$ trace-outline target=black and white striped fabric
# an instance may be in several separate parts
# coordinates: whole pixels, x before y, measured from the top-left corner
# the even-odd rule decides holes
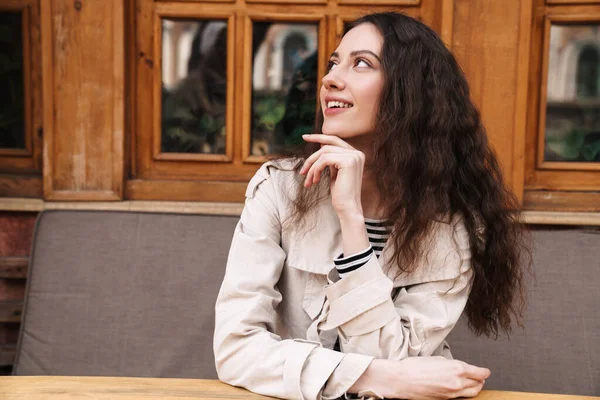
[[[340,278],[359,268],[367,263],[374,253],[378,257],[380,256],[385,245],[389,237],[389,228],[385,221],[381,220],[365,219],[365,223],[370,244],[370,245],[365,251],[346,257],[342,254],[334,260],[334,263]]]

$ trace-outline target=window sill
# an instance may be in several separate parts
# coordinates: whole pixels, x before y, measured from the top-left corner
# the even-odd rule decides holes
[[[123,211],[156,212],[191,214],[240,215],[244,205],[240,203],[196,202],[156,201],[131,201],[109,202],[47,202],[38,199],[16,198],[0,198],[0,210],[20,212],[38,212],[48,209],[100,210]],[[528,224],[562,225],[600,226],[600,212],[529,211],[523,211],[523,220]]]
[[[243,208],[243,203],[190,202],[162,201],[130,201],[108,202],[47,202],[37,199],[15,198],[0,198],[0,210],[22,212],[39,212],[43,210],[52,209],[91,210],[122,211],[157,212],[188,214],[240,215]]]

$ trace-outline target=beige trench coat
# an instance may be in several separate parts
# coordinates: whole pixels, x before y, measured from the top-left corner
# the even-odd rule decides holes
[[[380,258],[373,257],[367,264],[342,279],[337,278],[333,261],[342,251],[339,221],[330,201],[323,201],[312,215],[316,222],[308,225],[309,231],[303,235],[297,227],[282,223],[290,214],[290,196],[295,187],[291,162],[279,161],[264,164],[249,183],[246,194],[246,203],[233,237],[224,279],[216,303],[216,323],[214,337],[214,351],[217,371],[221,381],[262,394],[281,398],[298,399],[336,398],[343,395],[363,373],[374,358],[398,360],[415,356],[441,355],[451,357],[445,339],[464,309],[471,288],[472,273],[467,232],[460,221],[438,224],[431,242],[431,251],[419,264],[415,272],[397,277],[397,268],[383,268],[393,251],[386,245]],[[339,335],[342,352],[331,350]]]

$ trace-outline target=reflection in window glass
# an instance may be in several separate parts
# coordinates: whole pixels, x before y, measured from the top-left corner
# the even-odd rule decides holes
[[[22,14],[18,12],[0,12],[0,91],[2,95],[0,101],[0,148],[17,149],[25,149],[24,92],[24,73],[22,23]]]
[[[198,20],[162,19],[162,134],[161,146],[162,152],[185,153],[225,154],[226,125],[227,35],[227,22],[223,20]]]
[[[567,25],[552,25],[550,33],[549,63],[548,70],[546,116],[545,148],[544,161],[551,161],[600,162],[600,30],[598,24],[571,24]]]
[[[318,66],[317,44],[318,38],[318,24],[292,23],[253,22],[252,120],[251,124],[252,138],[251,155],[264,155],[277,152],[287,147],[302,143],[301,135],[313,131],[316,103],[316,94]]]

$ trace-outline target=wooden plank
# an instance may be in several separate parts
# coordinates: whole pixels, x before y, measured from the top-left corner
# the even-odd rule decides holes
[[[236,399],[270,399],[270,397],[262,396],[248,391],[244,389],[231,386],[216,380],[187,379],[111,377],[47,376],[2,376],[0,380],[0,397],[4,400],[20,400],[24,398],[31,400],[61,400],[89,398],[100,400],[138,400],[154,398],[166,400],[193,399],[215,400]],[[490,391],[484,390],[476,398],[482,400],[599,400],[600,397],[530,393],[520,392]]]
[[[521,14],[520,1],[503,2],[495,0],[455,0],[453,13],[452,49],[464,70],[470,85],[473,100],[480,110],[483,121],[487,129],[489,139],[496,152],[508,184],[513,188],[512,176],[513,177],[515,118],[517,103],[515,94],[518,89],[517,84],[522,82],[522,78],[519,74],[519,49]]]
[[[526,190],[524,196],[523,207],[528,211],[553,211],[566,212],[570,211],[585,212],[592,212],[596,213],[600,212],[600,192],[575,192]]]
[[[41,211],[45,209],[99,210],[115,211],[159,212],[185,214],[202,214],[239,216],[244,206],[242,203],[195,202],[175,201],[134,201],[112,202],[44,202],[40,200],[16,199],[0,199],[0,210],[8,209],[14,211]],[[547,224],[593,226],[600,226],[600,212],[578,212],[564,211],[565,205],[562,211],[542,211],[549,206],[547,202],[540,205],[536,203],[536,205],[541,211],[523,211],[523,217],[525,222],[529,224]],[[535,199],[529,194],[528,199],[529,208]],[[596,197],[596,204],[600,203],[600,198]]]
[[[139,400],[152,398],[165,400],[190,399],[218,400],[233,399],[270,399],[270,397],[261,396],[240,388],[233,387],[216,380],[182,379],[149,378],[107,377],[57,377],[41,376],[31,377],[12,376],[8,377],[0,377],[0,397],[4,400],[13,400],[26,398],[30,400],[62,400],[88,398],[100,400]]]
[[[369,4],[380,5],[395,5],[393,6],[402,5],[406,5],[417,6],[421,4],[421,0],[372,0],[368,1],[362,0],[338,0],[338,4],[342,4],[344,5],[348,4],[361,5]]]
[[[122,196],[123,188],[124,98],[124,7],[122,1],[85,2],[66,0],[41,1],[42,16],[44,119],[45,134],[44,147],[44,197],[48,199],[77,200],[93,198],[99,200],[119,200]]]
[[[0,257],[0,278],[5,279],[26,279],[28,270],[29,258],[27,257]]]
[[[588,212],[566,212],[534,211],[523,212],[523,219],[527,224],[562,225],[585,226],[600,226],[600,213]]]
[[[0,301],[0,323],[19,323],[21,320],[22,311],[23,307],[23,301],[9,300],[11,301]]]
[[[454,16],[454,0],[442,0],[441,9],[440,37],[447,46],[451,49],[453,42]]]
[[[512,184],[512,189],[518,200],[522,204],[524,193],[525,169],[526,138],[527,130],[527,110],[529,90],[528,86],[529,76],[529,56],[532,27],[531,19],[532,19],[533,0],[521,0],[517,58],[518,56],[515,96],[515,109],[513,135],[512,176],[507,176],[507,180]]]
[[[42,180],[41,176],[26,176],[14,174],[0,174],[0,197],[11,197],[34,198],[42,198]]]
[[[80,210],[127,211],[175,213],[186,214],[236,215],[240,215],[243,208],[244,204],[240,202],[202,202],[192,201],[188,202],[182,201],[133,201],[111,202],[44,202],[40,200],[20,199],[12,199],[0,198],[0,210],[21,211],[39,211],[51,209]]]
[[[598,3],[598,0],[546,0],[547,5],[548,4],[556,4],[556,5],[560,4],[567,5],[571,5],[589,3],[589,4]]]
[[[247,182],[221,182],[199,181],[139,180],[131,180],[127,182],[126,191],[126,197],[138,200],[159,200],[217,202],[244,202]]]
[[[21,198],[12,198],[0,197],[0,210],[7,211],[35,212],[38,212],[44,209],[44,201],[39,199]]]

